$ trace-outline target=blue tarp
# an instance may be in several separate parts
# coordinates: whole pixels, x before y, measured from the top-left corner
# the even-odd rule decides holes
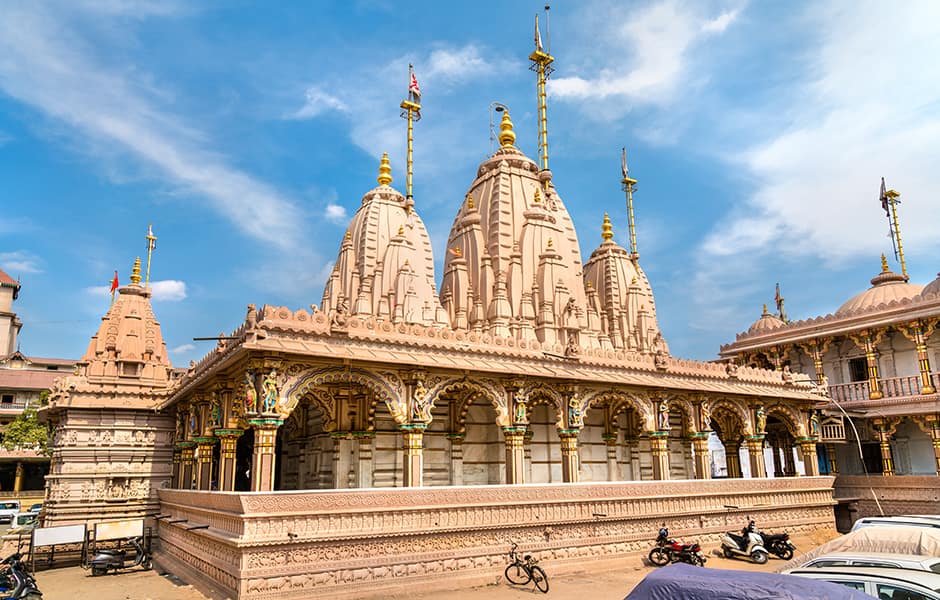
[[[871,596],[844,586],[814,579],[770,573],[697,567],[682,563],[676,563],[651,572],[624,600],[872,600]]]

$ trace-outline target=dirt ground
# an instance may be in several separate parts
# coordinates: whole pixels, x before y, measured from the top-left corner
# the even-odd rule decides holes
[[[157,570],[145,572],[138,568],[94,578],[86,571],[77,566],[36,572],[37,583],[46,600],[207,600],[204,596],[186,582]],[[585,568],[553,574],[550,561],[542,564],[549,576],[550,590],[548,595],[558,598],[590,598],[594,600],[621,600],[654,567],[648,566],[641,555],[624,560],[624,567],[619,569],[591,570]],[[362,600],[435,600],[446,598],[450,600],[523,600],[543,597],[533,586],[511,586],[500,576],[492,584],[430,593],[400,592],[385,592],[372,596],[348,596]],[[756,565],[744,560],[728,560],[721,557],[715,548],[706,548],[707,568],[773,571],[784,562],[773,557],[765,566]],[[808,551],[838,535],[833,532],[828,534],[820,533],[810,537],[793,538],[799,553]]]

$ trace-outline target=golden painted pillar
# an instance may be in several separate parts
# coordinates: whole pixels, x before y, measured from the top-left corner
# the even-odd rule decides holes
[[[748,451],[751,474],[751,478],[766,478],[766,468],[764,456],[764,435],[745,436]]]
[[[708,445],[708,433],[697,433],[692,435],[692,447],[694,455],[695,479],[711,479],[711,466],[710,453]]]
[[[251,469],[251,491],[255,492],[259,491],[264,492],[273,491],[274,487],[276,459],[276,441],[278,429],[283,423],[283,419],[271,418],[258,418],[249,420],[250,425],[254,428],[254,444]]]
[[[930,378],[930,368],[929,357],[927,351],[927,341],[937,324],[937,321],[931,321],[925,324],[923,321],[918,320],[906,326],[900,326],[898,327],[902,334],[915,344],[921,380],[921,394],[932,394],[937,391]]]
[[[180,488],[180,471],[181,449],[178,443],[174,447],[172,457],[172,471],[171,488],[176,489]]]
[[[189,441],[184,441],[179,443],[181,450],[180,474],[179,489],[184,489],[188,490],[193,488],[193,476],[194,458],[195,442]]]
[[[724,444],[725,448],[725,459],[726,463],[727,477],[732,478],[739,478],[743,477],[740,461],[740,450],[741,444],[740,440],[735,442],[728,442]]]
[[[650,434],[650,442],[652,459],[653,480],[670,480],[669,447],[669,442],[668,433],[664,431],[659,432],[654,432]]]
[[[403,487],[419,487],[423,485],[423,435],[426,425],[422,423],[414,423],[400,426],[404,437],[403,449],[404,453],[402,483]]]
[[[236,451],[238,438],[242,435],[243,430],[239,429],[216,429],[215,432],[220,441],[220,450],[219,473],[218,489],[221,491],[234,491],[235,481],[236,457]]]
[[[838,470],[836,458],[835,445],[830,443],[826,445],[827,456],[829,463],[829,474],[834,475],[838,475]]]
[[[808,342],[799,344],[799,347],[803,349],[805,353],[812,358],[816,375],[816,379],[817,383],[822,382],[824,376],[823,357],[832,342],[832,338],[826,338],[821,341],[813,339]]]
[[[197,489],[202,490],[211,490],[212,478],[212,469],[213,447],[215,442],[215,438],[203,437],[193,439],[196,443],[196,453],[195,457],[196,463],[196,477]]]
[[[925,416],[923,421],[919,421],[923,426],[922,428],[927,431],[931,439],[935,457],[935,466],[938,477],[940,475],[940,414],[933,414]]]
[[[526,427],[502,427],[504,433],[506,462],[505,465],[505,474],[506,484],[518,484],[525,483],[525,469],[524,440],[526,431]]]
[[[563,482],[572,483],[579,481],[580,467],[580,463],[578,451],[578,430],[560,430],[562,472]]]
[[[819,476],[819,471],[818,460],[816,448],[816,441],[812,438],[804,438],[798,441],[803,457],[804,472],[806,476]]]
[[[869,399],[881,399],[883,395],[880,389],[880,378],[878,368],[877,347],[884,335],[885,330],[877,330],[873,332],[869,330],[864,330],[858,334],[849,336],[865,353],[868,373],[869,393]]]
[[[23,483],[24,475],[24,464],[19,460],[16,464],[15,473],[13,492],[17,493],[21,492]]]
[[[883,472],[883,476],[891,476],[895,475],[891,448],[890,443],[890,437],[894,434],[894,430],[889,423],[880,420],[876,420],[873,424],[879,443],[881,452]]]

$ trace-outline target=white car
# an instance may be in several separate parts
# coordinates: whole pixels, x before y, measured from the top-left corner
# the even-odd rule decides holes
[[[931,517],[909,516],[892,516],[888,517],[864,517],[857,520],[850,531],[854,532],[864,527],[879,526],[903,526],[920,527],[940,529],[940,520]]]
[[[785,574],[817,579],[839,584],[861,591],[880,600],[940,600],[940,574],[887,568],[849,567],[834,567],[830,568],[803,568],[784,571]]]
[[[920,555],[911,555],[883,553],[835,552],[816,557],[800,566],[799,569],[816,568],[863,567],[874,567],[904,569],[936,573],[940,574],[940,557],[935,557]]]
[[[16,515],[21,511],[21,503],[17,500],[8,501],[0,501],[0,523],[12,523]]]

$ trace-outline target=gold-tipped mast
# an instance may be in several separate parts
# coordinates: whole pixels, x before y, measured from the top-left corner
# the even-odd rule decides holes
[[[886,190],[884,178],[882,178],[881,187],[881,198],[882,206],[886,213],[889,219],[889,234],[895,247],[895,258],[899,261],[903,276],[908,277],[900,231],[896,205],[900,203],[900,193],[895,190]]]
[[[409,87],[408,98],[400,103],[400,108],[402,109],[401,116],[407,120],[407,146],[406,169],[406,197],[409,201],[413,199],[413,123],[421,119],[420,91],[417,84],[413,69],[413,65],[409,64]]]
[[[637,260],[639,257],[637,249],[634,212],[633,205],[633,192],[638,181],[630,177],[626,160],[625,147],[622,150],[622,177],[621,182],[626,195],[630,244],[630,255],[633,260]]]
[[[541,170],[549,170],[548,160],[547,121],[547,105],[546,82],[553,70],[552,64],[555,58],[544,50],[542,46],[537,13],[535,23],[535,51],[528,57],[533,62],[529,69],[537,73],[537,84],[538,106],[539,130],[538,151],[540,166]]]
[[[148,248],[146,272],[145,283],[145,287],[149,287],[149,283],[152,253],[155,248],[155,243],[158,238],[153,235],[152,224],[148,225],[148,233],[146,237]]]

